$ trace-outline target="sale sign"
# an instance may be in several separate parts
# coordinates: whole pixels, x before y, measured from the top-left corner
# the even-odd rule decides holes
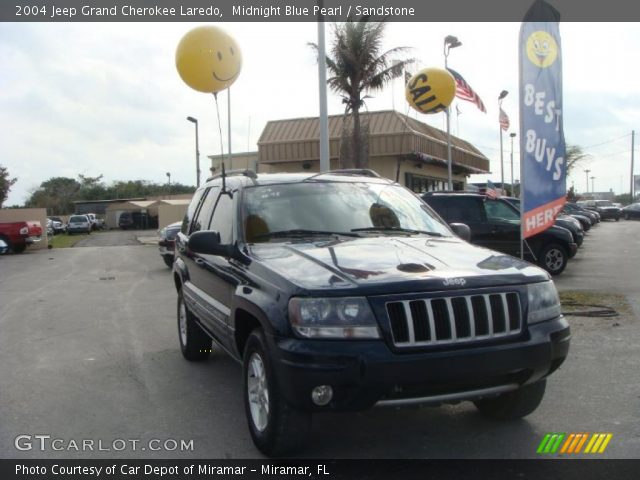
[[[537,0],[529,10],[521,27],[519,52],[520,74],[520,122],[522,238],[525,239],[547,229],[554,224],[557,213],[562,209],[566,199],[566,177],[565,146],[562,117],[562,70],[560,37],[558,25],[559,13],[543,0]]]

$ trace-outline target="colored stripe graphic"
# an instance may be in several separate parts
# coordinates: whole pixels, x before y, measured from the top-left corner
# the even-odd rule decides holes
[[[604,453],[612,437],[612,433],[598,433],[593,435],[586,448],[584,453]]]
[[[552,432],[546,434],[543,438],[537,449],[537,454],[571,454],[588,453],[586,454],[604,453],[609,443],[613,436],[611,433],[597,433],[591,434],[586,432],[572,433],[562,433]],[[586,449],[582,450],[586,443]]]
[[[556,452],[566,435],[565,433],[553,433],[553,432],[545,435],[537,450],[537,453],[542,454],[556,453]]]

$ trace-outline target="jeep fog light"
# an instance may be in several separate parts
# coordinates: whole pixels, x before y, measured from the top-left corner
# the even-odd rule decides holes
[[[561,306],[558,293],[552,281],[539,283],[527,285],[528,297],[528,323],[530,324],[553,319],[561,315]]]
[[[294,330],[298,335],[309,338],[326,338],[363,339],[380,338],[377,322],[366,298],[362,297],[314,298],[305,298],[295,297],[290,300],[288,309],[290,322]]]
[[[323,385],[321,386],[316,386],[312,391],[311,395],[313,403],[319,406],[324,406],[328,404],[331,400],[333,396],[333,390],[331,386],[327,385]]]

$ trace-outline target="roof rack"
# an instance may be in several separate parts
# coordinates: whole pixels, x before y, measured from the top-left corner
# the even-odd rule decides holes
[[[257,176],[256,172],[250,169],[237,169],[235,170],[223,171],[210,177],[206,180],[207,182],[216,178],[220,178],[224,175],[225,177],[236,176],[245,176],[253,180],[257,180]]]
[[[306,181],[320,176],[327,175],[347,175],[364,176],[383,179],[378,173],[371,169],[336,169],[318,173],[307,178]]]

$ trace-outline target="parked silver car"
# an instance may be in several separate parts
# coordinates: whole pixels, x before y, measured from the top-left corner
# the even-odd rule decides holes
[[[92,224],[90,219],[85,215],[72,215],[69,219],[67,226],[67,230],[68,234],[79,233],[86,233],[90,234],[92,229]]]

